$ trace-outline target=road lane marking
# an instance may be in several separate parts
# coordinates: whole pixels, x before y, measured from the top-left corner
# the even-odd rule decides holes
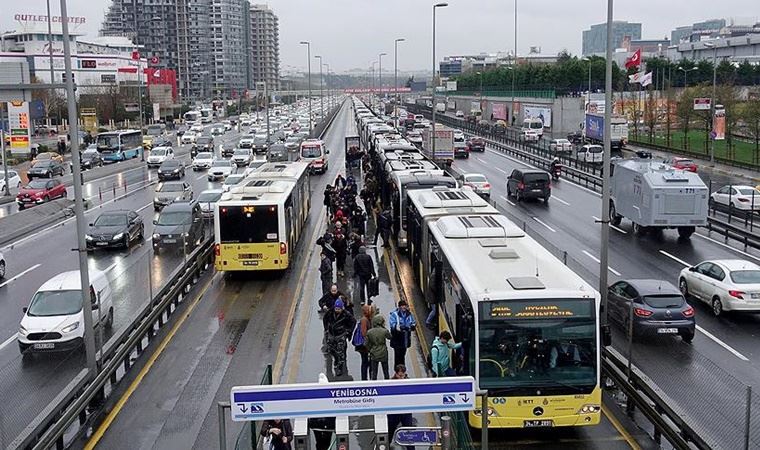
[[[623,234],[627,234],[627,231],[624,230],[616,226],[609,223],[610,228],[611,228]],[[601,222],[601,219],[595,216],[590,216],[597,222]]]
[[[545,223],[537,217],[533,216],[532,219],[546,228],[550,231],[552,232],[556,232],[556,230],[547,224]]]
[[[556,200],[563,204],[567,206],[571,206],[570,205],[569,203],[565,201],[553,194],[552,194],[550,198],[554,200]]]
[[[205,177],[207,177],[207,174],[201,174],[201,175],[195,178],[195,180],[199,180]]]
[[[738,253],[742,255],[753,259],[760,262],[760,258],[726,244],[710,237],[703,235],[699,233],[695,233],[694,235],[724,247],[728,249]]]
[[[601,261],[595,256],[589,252],[585,250],[582,251],[582,252],[597,263],[601,263]],[[608,270],[614,274],[619,277],[621,276],[621,273],[614,269],[608,265]]]
[[[0,288],[1,288],[16,280],[31,271],[39,267],[40,267],[41,264],[36,264],[32,266],[0,284]]]
[[[632,450],[642,450],[638,443],[619,421],[614,415],[609,413],[604,405],[602,405],[602,413],[610,422],[613,426],[627,443],[628,443]]]
[[[514,203],[504,196],[500,196],[500,198],[501,198],[510,204],[510,205],[515,206],[516,206],[515,203]]]
[[[500,168],[496,167],[495,168],[495,169],[505,174],[507,174],[509,173],[504,170]]]
[[[153,205],[153,203],[152,202],[143,206],[136,211],[138,213],[142,212],[144,210]]]
[[[484,160],[479,157],[473,157],[480,162],[485,165],[488,165],[488,163]]]
[[[705,329],[698,325],[696,325],[696,329],[722,347],[727,350],[738,358],[748,363],[749,359],[737,351]]]
[[[663,250],[659,250],[659,253],[685,266],[686,267],[692,267],[692,265],[677,257]]]
[[[14,333],[14,334],[1,344],[0,345],[0,351],[1,351],[6,347],[17,339],[18,333]]]

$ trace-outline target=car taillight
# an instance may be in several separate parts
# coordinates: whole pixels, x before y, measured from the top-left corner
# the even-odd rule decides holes
[[[682,314],[683,314],[684,317],[689,317],[689,318],[694,316],[695,312],[693,308],[694,307],[689,306],[688,308],[684,310]]]
[[[741,291],[735,290],[729,290],[728,292],[730,296],[734,297],[738,299],[744,299],[743,296],[745,293]]]
[[[523,182],[519,182],[517,186],[517,187],[519,190],[523,190],[525,188],[525,184]]]
[[[283,242],[280,242],[280,253],[281,255],[285,255],[287,252],[287,244]]]
[[[215,256],[220,256],[220,244],[215,244]]]
[[[651,316],[654,312],[645,309],[639,308],[634,308],[634,314],[639,317],[647,317]]]
[[[485,188],[489,188],[491,187],[490,183],[486,183],[482,186]]]

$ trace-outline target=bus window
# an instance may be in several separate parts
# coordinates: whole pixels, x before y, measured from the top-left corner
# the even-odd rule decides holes
[[[278,208],[274,206],[224,206],[219,213],[225,217],[220,220],[220,240],[221,244],[230,243],[255,243],[278,242],[279,238],[279,231]]]

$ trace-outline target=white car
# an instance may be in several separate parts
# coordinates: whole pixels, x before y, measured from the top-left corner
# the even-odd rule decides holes
[[[691,296],[711,305],[712,311],[716,317],[727,311],[737,311],[756,312],[760,311],[760,265],[744,260],[713,260],[703,262],[695,266],[683,269],[679,276],[679,288],[686,299]]]
[[[214,161],[214,155],[210,152],[199,152],[193,160],[192,167],[194,171],[204,170],[205,169],[209,169]]]
[[[474,173],[467,173],[460,176],[458,181],[464,186],[470,187],[476,193],[486,198],[490,198],[491,190],[491,186],[487,179],[485,175]]]
[[[459,110],[457,112],[456,110],[455,116],[458,118],[464,118],[464,114],[463,111]]]
[[[154,147],[150,152],[147,161],[147,167],[158,167],[165,161],[174,159],[174,153],[173,148],[169,147]]]
[[[14,189],[18,190],[21,186],[22,183],[19,175],[16,170],[8,169],[8,180],[9,192]],[[4,192],[5,188],[5,180],[4,171],[0,166],[0,195]]]
[[[573,145],[568,139],[561,138],[557,139],[552,139],[550,143],[550,150],[556,153],[560,153],[571,152],[573,148]]]
[[[711,205],[719,205],[745,211],[760,211],[760,192],[754,187],[746,185],[730,185],[723,187],[717,191],[711,194],[710,201]]]
[[[5,278],[6,270],[6,261],[3,254],[1,252],[0,255],[0,279]]]
[[[192,144],[196,141],[197,135],[195,131],[189,130],[184,133],[181,138],[181,144]]]
[[[43,284],[34,295],[28,308],[23,308],[24,314],[21,321],[18,334],[19,351],[25,356],[35,352],[67,351],[83,347],[85,331],[80,278],[79,271],[70,271],[58,274]],[[91,299],[93,324],[97,326],[104,326],[111,328],[113,321],[113,303],[111,286],[104,272],[90,269],[90,284],[89,291]]]
[[[235,169],[234,164],[230,160],[222,159],[215,159],[212,163],[208,171],[208,181],[224,180],[230,175],[234,173]]]
[[[251,149],[236,149],[233,153],[231,159],[233,163],[234,163],[239,167],[246,166],[250,163],[253,153]]]
[[[204,131],[204,127],[203,124],[197,123],[190,127],[190,131],[192,131],[200,134],[201,133]]]
[[[577,159],[585,162],[591,164],[601,164],[603,161],[603,148],[601,145],[593,144],[586,144],[577,149]]]
[[[223,135],[226,131],[225,127],[222,125],[216,125],[211,128],[210,133],[212,136]]]
[[[240,139],[238,143],[238,147],[242,149],[252,149],[255,137],[254,130],[251,130],[251,133],[242,137]]]
[[[529,142],[538,142],[540,138],[538,131],[534,130],[530,129],[532,130],[524,130],[520,136],[522,141]]]
[[[231,188],[238,184],[246,178],[246,174],[232,174],[227,176],[222,186],[222,190],[227,193]]]
[[[254,158],[248,165],[244,172],[244,175],[247,176],[249,175],[260,167],[267,162],[266,155],[255,155]]]

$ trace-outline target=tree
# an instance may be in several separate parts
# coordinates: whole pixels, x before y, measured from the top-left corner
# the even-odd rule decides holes
[[[742,106],[740,110],[740,116],[744,126],[743,129],[744,133],[753,139],[755,146],[753,158],[754,164],[760,164],[760,97],[756,96],[751,96]]]
[[[730,85],[721,85],[716,88],[717,103],[722,105],[725,109],[726,137],[726,144],[727,152],[733,152],[733,136],[739,120],[741,105],[739,101],[738,93],[734,86]],[[729,157],[733,157],[732,153],[725,156]]]

